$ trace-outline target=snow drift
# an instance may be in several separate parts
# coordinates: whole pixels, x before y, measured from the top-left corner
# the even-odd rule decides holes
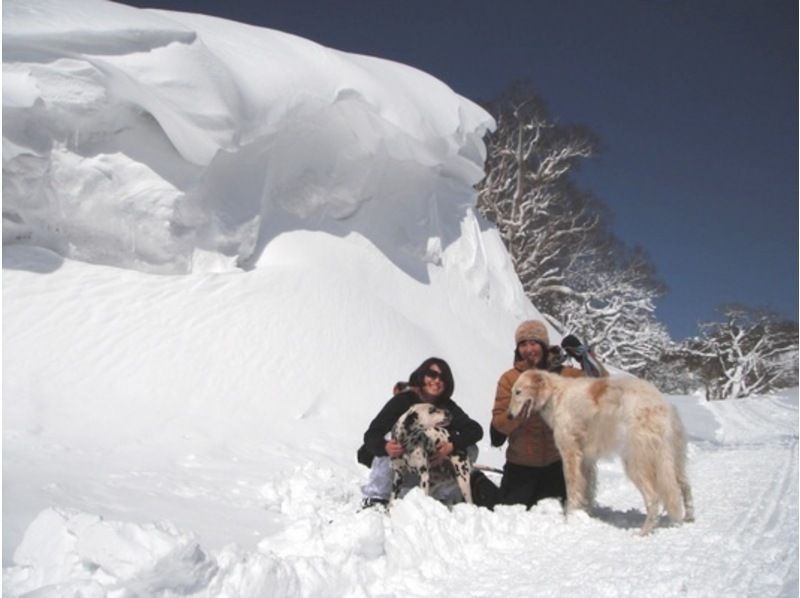
[[[183,273],[225,263],[253,266],[271,237],[299,224],[338,233],[357,231],[384,248],[398,248],[416,258],[425,257],[431,237],[451,243],[459,234],[458,223],[470,206],[471,186],[481,178],[484,149],[481,138],[493,121],[487,113],[426,74],[397,63],[339,52],[291,35],[204,16],[137,9],[93,0],[68,3],[55,0],[4,2],[3,143],[4,241],[47,247],[66,257],[154,272]]]
[[[354,467],[353,450],[394,383],[432,353],[448,358],[456,374],[464,407],[487,418],[495,376],[510,360],[509,340],[519,319],[539,315],[525,298],[498,235],[473,213],[473,184],[482,176],[483,132],[493,124],[488,114],[425,73],[385,60],[341,53],[286,34],[197,15],[135,9],[106,2],[37,0],[4,2],[4,380],[4,468],[9,484],[3,511],[6,564],[24,528],[41,508],[54,504],[152,521],[154,502],[142,494],[129,503],[95,496],[84,481],[133,469],[148,479],[154,469],[196,463],[204,454],[231,451],[277,478],[309,461]],[[251,529],[218,533],[202,517],[196,525],[217,540],[251,541]]]
[[[448,359],[456,379],[455,399],[478,421],[488,423],[497,376],[511,364],[513,331],[521,319],[540,316],[525,298],[497,232],[474,214],[472,185],[482,176],[483,132],[493,124],[485,112],[424,73],[388,61],[338,52],[290,35],[203,16],[137,9],[95,0],[8,0],[3,3],[3,554],[5,595],[385,596],[508,595],[790,595],[797,584],[797,394],[710,409],[691,397],[676,398],[689,432],[698,523],[637,540],[641,501],[615,462],[601,468],[598,513],[564,522],[558,505],[546,500],[535,509],[458,506],[451,511],[414,491],[387,516],[358,510],[359,486],[367,473],[354,460],[364,430],[398,381],[430,354]],[[499,466],[503,453],[481,442],[481,462]]]
[[[470,356],[453,365],[467,389],[485,368],[482,391],[473,398],[483,411],[495,370],[508,362],[508,340],[518,319],[538,314],[525,299],[498,235],[473,213],[474,184],[482,175],[483,133],[493,122],[488,114],[426,74],[396,63],[338,52],[283,33],[197,15],[135,9],[107,2],[38,0],[4,3],[4,159],[5,324],[8,426],[100,445],[199,429],[211,437],[263,438],[263,421],[280,422],[272,439],[297,436],[305,420],[320,417],[355,441],[392,384],[430,354]],[[56,325],[55,304],[72,315]],[[87,417],[96,425],[89,439],[83,433]]]

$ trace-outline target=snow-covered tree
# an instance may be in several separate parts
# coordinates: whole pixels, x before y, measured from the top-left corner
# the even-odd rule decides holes
[[[728,305],[721,308],[722,321],[700,324],[700,336],[686,341],[684,350],[687,357],[695,360],[706,388],[707,398],[713,400],[745,397],[797,385],[798,381],[798,324],[766,310],[739,305]]]
[[[499,230],[528,297],[556,328],[575,333],[590,344],[605,362],[638,373],[659,358],[671,340],[664,327],[654,317],[654,301],[664,290],[648,257],[641,249],[630,250],[613,235],[608,226],[609,219],[603,204],[573,184],[570,174],[580,161],[593,155],[598,140],[585,127],[560,125],[550,117],[542,101],[529,84],[516,84],[498,100],[487,105],[497,120],[497,130],[487,138],[486,177],[478,188],[478,208]]]
[[[664,292],[664,285],[658,280],[652,263],[641,248],[629,249],[617,240],[609,239],[592,259],[581,263],[567,274],[572,290],[564,299],[560,307],[560,315],[564,328],[584,339],[601,359],[615,366],[640,375],[659,362],[672,343],[666,328],[655,316],[655,301]]]
[[[691,367],[682,348],[682,344],[671,341],[662,352],[657,361],[651,362],[639,375],[657,386],[662,392],[670,394],[692,394],[705,388],[704,382],[701,378],[699,371]]]
[[[487,106],[497,119],[497,130],[487,137],[486,177],[479,186],[477,205],[482,214],[495,223],[503,239],[527,294],[540,310],[553,317],[556,295],[568,292],[566,273],[574,263],[590,255],[594,251],[588,237],[600,223],[600,206],[588,194],[579,192],[566,176],[578,160],[592,155],[595,139],[585,128],[559,126],[549,115],[542,101],[527,84],[515,84],[504,96]]]

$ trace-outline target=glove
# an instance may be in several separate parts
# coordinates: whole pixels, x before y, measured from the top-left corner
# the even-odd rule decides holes
[[[561,343],[561,347],[572,357],[580,361],[582,355],[588,354],[588,348],[584,345],[581,342],[575,335],[570,334],[565,337],[564,338]]]
[[[502,446],[505,441],[507,436],[503,434],[497,430],[490,424],[490,438],[491,446],[496,447]]]
[[[565,352],[578,361],[586,374],[591,377],[599,377],[606,376],[607,372],[587,346],[582,343],[576,336],[570,334],[563,339],[561,345]]]

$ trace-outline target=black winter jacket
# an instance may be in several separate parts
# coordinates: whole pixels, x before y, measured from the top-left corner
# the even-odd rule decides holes
[[[412,406],[423,402],[419,395],[413,390],[407,390],[396,395],[390,399],[373,420],[364,435],[364,442],[367,449],[375,456],[387,456],[385,448],[386,436],[400,417]],[[463,452],[467,447],[480,441],[483,436],[483,430],[480,424],[468,417],[466,413],[451,399],[445,399],[434,404],[439,408],[444,409],[450,412],[451,423],[447,428],[455,451]]]

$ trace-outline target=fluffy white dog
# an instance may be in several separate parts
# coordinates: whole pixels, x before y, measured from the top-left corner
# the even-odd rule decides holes
[[[646,517],[641,530],[642,536],[650,533],[656,526],[662,503],[672,521],[692,521],[694,517],[691,489],[686,473],[686,440],[683,426],[674,408],[666,402],[654,386],[638,378],[568,378],[537,370],[529,370],[519,377],[512,390],[512,398],[508,411],[509,418],[525,418],[537,410],[553,430],[556,444],[562,456],[567,493],[567,512],[591,507],[594,497],[597,458],[613,452],[619,452],[628,476],[640,491],[645,501]]]

